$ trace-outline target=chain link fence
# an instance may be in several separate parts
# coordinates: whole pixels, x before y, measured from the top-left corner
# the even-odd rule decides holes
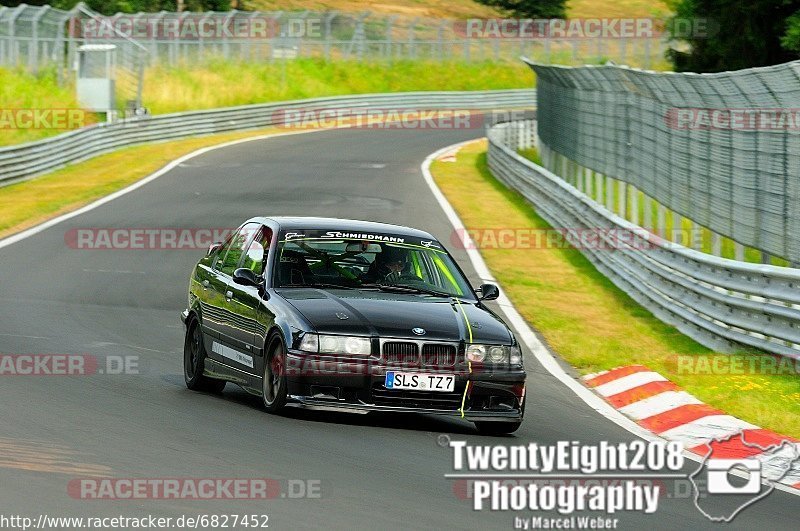
[[[718,235],[763,252],[765,258],[778,257],[800,265],[800,62],[762,68],[715,74],[658,73],[613,66],[557,67],[527,61],[537,74],[538,102],[538,134],[545,149],[591,171],[610,176],[656,200],[661,205]]]
[[[45,69],[55,69],[60,83],[73,78],[78,70],[78,51],[85,46],[114,46],[110,73],[115,80],[117,100],[122,104],[135,109],[141,107],[144,69],[149,62],[149,51],[135,39],[115,27],[107,17],[102,17],[82,4],[69,11],[59,10],[48,6],[36,7],[23,4],[15,8],[0,7],[0,66],[15,68],[24,68],[32,72],[38,72]],[[85,36],[84,31],[88,27],[93,28],[94,34]]]
[[[475,34],[467,29],[464,21],[402,16],[387,16],[370,13],[251,11],[116,14],[108,17],[91,13],[82,3],[74,9],[66,11],[43,7],[0,8],[0,65],[22,65],[33,71],[56,63],[63,64],[66,56],[71,58],[77,46],[90,41],[134,41],[147,48],[151,62],[169,65],[203,63],[212,58],[247,61],[265,61],[313,57],[335,60],[401,60],[516,61],[522,55],[536,58],[538,62],[571,64],[600,63],[610,60],[649,68],[655,64],[664,64],[665,41],[660,35],[623,37],[611,35],[593,37],[567,38],[496,35],[490,32]]]

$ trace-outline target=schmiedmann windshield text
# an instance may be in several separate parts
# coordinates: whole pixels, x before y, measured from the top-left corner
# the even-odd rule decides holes
[[[275,280],[275,287],[319,287],[349,289],[370,289],[414,293],[432,296],[475,298],[468,283],[450,256],[437,241],[393,234],[349,231],[284,231],[279,242]]]

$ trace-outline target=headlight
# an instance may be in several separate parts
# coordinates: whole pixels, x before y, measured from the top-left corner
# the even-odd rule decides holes
[[[495,363],[501,363],[507,360],[507,354],[506,347],[498,346],[491,346],[488,350],[488,361]]]
[[[303,335],[298,348],[303,351],[310,352],[319,352],[319,335],[312,333],[307,333]]]
[[[522,365],[522,353],[519,345],[513,345],[510,350],[510,356],[509,360],[512,365]]]
[[[371,354],[371,342],[369,338],[349,336],[319,335],[308,333],[303,336],[298,349],[309,352],[316,352],[330,354],[337,354],[360,355],[367,356]]]
[[[483,362],[486,356],[486,347],[482,345],[468,345],[466,351],[466,355],[468,360],[472,362]]]
[[[519,346],[487,345],[472,344],[467,346],[466,351],[467,360],[471,362],[501,364],[522,365],[522,358]]]

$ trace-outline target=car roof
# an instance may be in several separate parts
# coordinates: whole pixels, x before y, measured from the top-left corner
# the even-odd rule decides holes
[[[382,233],[436,240],[432,235],[424,231],[404,226],[360,220],[319,217],[271,216],[256,218],[250,221],[257,221],[265,224],[269,221],[276,223],[281,230],[328,230]]]

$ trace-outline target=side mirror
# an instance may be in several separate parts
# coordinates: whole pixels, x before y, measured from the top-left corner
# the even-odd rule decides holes
[[[239,268],[234,271],[232,279],[237,284],[247,286],[251,286],[258,287],[261,283],[261,279],[254,272],[249,269],[245,268]]]
[[[498,298],[500,294],[499,288],[494,284],[484,284],[480,286],[479,290],[481,293],[479,300],[494,300]]]
[[[207,256],[210,256],[215,253],[219,251],[223,246],[223,242],[214,242],[216,243],[211,244],[208,249]]]

